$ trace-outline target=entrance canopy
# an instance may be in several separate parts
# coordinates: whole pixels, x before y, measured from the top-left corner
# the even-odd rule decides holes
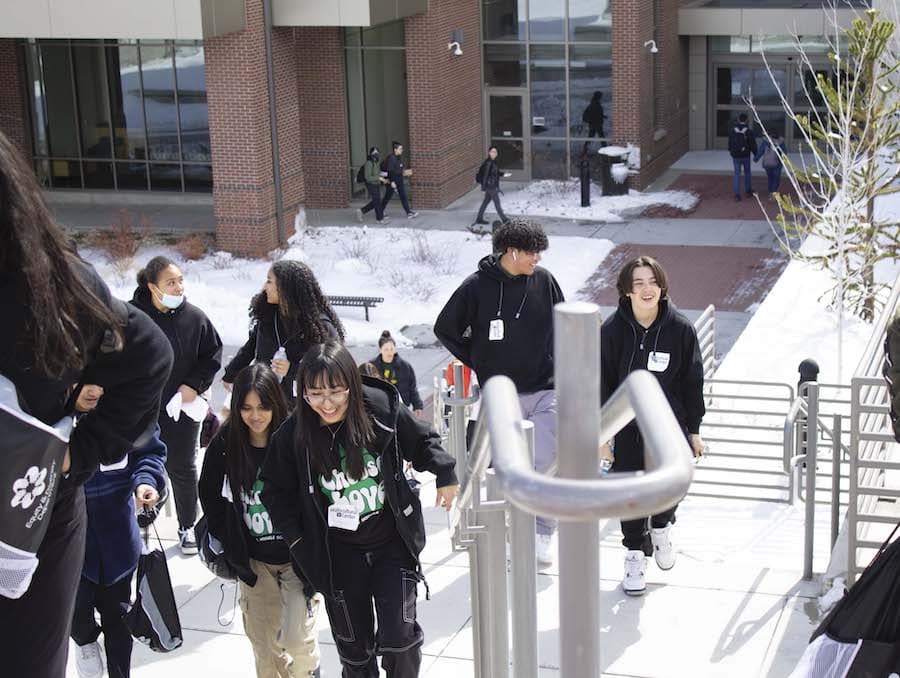
[[[807,0],[684,0],[679,11],[679,35],[711,36],[716,35],[739,36],[782,35],[788,34],[809,35],[828,35],[833,33],[831,10],[819,2]],[[853,4],[859,4],[860,10],[850,9],[842,1],[837,12],[838,23],[842,28],[849,27],[856,13],[869,5],[864,2],[854,0]]]

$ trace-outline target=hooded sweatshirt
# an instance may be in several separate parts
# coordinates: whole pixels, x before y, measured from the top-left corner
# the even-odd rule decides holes
[[[504,375],[513,380],[519,393],[532,393],[553,388],[553,306],[565,300],[556,279],[545,269],[538,265],[532,275],[511,276],[500,266],[500,255],[485,256],[479,263],[478,271],[468,277],[453,294],[437,318],[434,329],[436,336],[453,355],[475,371],[480,384],[484,384],[491,376]],[[492,339],[491,325],[498,321],[494,330]]]

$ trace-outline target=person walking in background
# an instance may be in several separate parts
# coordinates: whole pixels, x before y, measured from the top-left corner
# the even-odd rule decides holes
[[[0,650],[4,676],[26,676],[30,678],[60,678],[65,675],[75,598],[84,559],[86,516],[82,485],[101,463],[116,464],[126,450],[146,444],[155,429],[160,395],[172,365],[172,350],[161,331],[144,313],[115,299],[94,269],[79,257],[71,241],[53,219],[31,165],[12,142],[0,132],[0,307],[4,321],[0,326],[0,375],[15,387],[6,407],[19,409],[50,427],[74,413],[74,382],[102,385],[106,398],[72,430],[62,461],[45,476],[47,483],[58,482],[55,498],[46,508],[48,525],[33,560],[15,552],[15,568],[9,568],[8,550],[0,560]],[[29,461],[22,440],[23,427],[17,427],[18,443],[6,435],[0,436],[0,449],[6,469]],[[4,531],[12,526],[0,521],[0,540],[10,543]]]
[[[250,306],[251,329],[248,340],[226,367],[222,382],[227,390],[231,391],[231,385],[239,371],[254,361],[270,365],[278,377],[291,409],[298,394],[294,390],[294,377],[301,359],[308,348],[329,338],[344,339],[343,326],[323,293],[311,269],[304,263],[292,260],[282,260],[274,263],[269,271],[262,291],[253,297]]]
[[[582,115],[582,121],[588,124],[588,138],[592,138],[596,136],[602,139],[606,136],[604,131],[606,116],[602,102],[602,91],[595,91],[589,104],[585,109]]]
[[[381,208],[383,213],[396,190],[407,218],[411,219],[417,217],[418,213],[411,209],[407,196],[405,186],[405,178],[412,175],[412,169],[406,169],[402,158],[403,145],[395,140],[392,144],[393,152],[386,160],[385,165],[388,185],[383,199]]]
[[[493,202],[496,211],[502,222],[509,222],[503,211],[499,197],[502,192],[500,185],[501,174],[497,162],[499,149],[495,146],[490,146],[488,156],[482,163],[476,175],[476,182],[481,185],[484,197],[474,223],[478,225],[485,225],[489,223],[484,218],[485,211],[489,203]],[[510,173],[504,173],[502,177],[509,177]]]
[[[120,464],[101,467],[84,486],[87,517],[87,533],[83,567],[76,597],[71,636],[77,647],[76,666],[79,678],[100,678],[104,671],[98,642],[99,634],[103,634],[107,668],[110,678],[127,678],[130,674],[133,639],[122,618],[130,607],[132,578],[142,550],[142,542],[135,514],[136,503],[141,510],[154,508],[164,490],[166,446],[159,440],[158,428],[148,443],[130,451]],[[75,403],[76,412],[86,414],[95,408],[103,395],[103,388],[93,383],[82,386]],[[95,621],[95,610],[100,614],[100,626]]]
[[[458,491],[454,459],[440,446],[440,436],[400,404],[396,389],[378,379],[361,378],[351,354],[334,340],[312,347],[302,360],[296,379],[302,395],[294,411],[273,435],[262,471],[263,486],[262,499],[296,562],[316,590],[323,592],[331,629],[346,678],[378,678],[376,655],[382,655],[382,667],[389,678],[416,678],[420,671],[424,633],[416,618],[417,584],[424,579],[419,556],[425,544],[425,529],[421,505],[403,474],[403,460],[411,461],[417,471],[436,474],[437,505],[449,510]]]
[[[543,473],[556,459],[556,399],[554,389],[554,362],[553,307],[565,299],[552,273],[537,265],[548,246],[548,239],[542,227],[537,223],[514,221],[498,227],[493,234],[493,254],[484,257],[479,263],[477,272],[469,276],[451,296],[435,321],[434,332],[443,345],[458,359],[475,371],[479,384],[485,384],[491,376],[504,375],[512,379],[516,386],[524,419],[534,422],[535,444],[535,468]],[[540,563],[553,563],[551,539],[556,527],[553,520],[537,517],[536,555]]]
[[[370,200],[366,205],[357,211],[357,220],[361,221],[368,212],[374,210],[376,215],[376,223],[383,224],[390,220],[384,217],[384,209],[381,194],[381,185],[389,183],[388,179],[382,176],[380,172],[380,150],[374,146],[369,149],[369,153],[361,172]]]
[[[415,372],[410,364],[399,356],[396,350],[396,344],[389,331],[385,330],[381,334],[378,343],[380,353],[369,362],[376,367],[379,377],[396,387],[403,403],[412,409],[417,417],[421,416],[424,406],[420,395],[418,391]]]
[[[786,149],[784,140],[778,132],[774,132],[771,136],[771,141],[767,138],[763,140],[755,154],[754,161],[760,162],[766,172],[767,178],[767,187],[769,196],[778,191],[780,185],[783,166],[783,159],[786,154]]]
[[[260,497],[263,484],[260,475],[270,436],[288,416],[289,408],[276,376],[266,364],[257,364],[244,368],[237,374],[232,388],[230,417],[210,443],[205,455],[200,481],[200,499],[210,534],[221,542],[223,557],[234,569],[240,582],[240,601],[245,630],[253,648],[258,678],[298,678],[319,675],[319,650],[315,629],[320,600],[292,563],[288,548]]]
[[[733,181],[733,190],[735,201],[741,201],[740,186],[740,175],[743,170],[745,185],[745,192],[747,196],[753,196],[750,157],[757,152],[757,147],[754,134],[747,124],[748,119],[746,113],[741,113],[729,134],[728,148],[733,161],[734,172]]]
[[[131,303],[153,319],[170,341],[175,356],[172,372],[163,391],[159,417],[160,435],[167,448],[166,467],[175,501],[181,551],[185,556],[198,553],[194,529],[197,513],[197,469],[196,462],[202,418],[198,421],[184,411],[210,387],[221,365],[222,342],[215,328],[202,310],[187,301],[182,271],[170,260],[159,255],[150,260],[137,276],[137,286]]]
[[[704,445],[698,430],[705,412],[703,393],[703,366],[695,329],[688,319],[676,309],[668,296],[668,281],[664,270],[654,258],[642,256],[629,261],[619,272],[617,283],[619,298],[618,308],[603,324],[601,331],[601,400],[605,403],[632,371],[649,370],[657,379],[696,456],[701,457]],[[674,566],[676,555],[671,533],[677,505],[649,518],[620,521],[626,550],[623,590],[628,595],[639,596],[645,592],[646,557],[652,555],[660,569],[669,570]],[[605,442],[601,448],[601,456],[613,460],[612,472],[631,472],[644,470],[643,438],[633,420],[615,436],[614,443]]]

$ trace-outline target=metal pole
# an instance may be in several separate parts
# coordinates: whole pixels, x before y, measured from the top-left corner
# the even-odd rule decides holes
[[[804,579],[809,580],[813,579],[814,532],[815,524],[816,474],[818,439],[818,383],[813,381],[807,383],[807,425],[806,448],[806,495],[804,561]]]
[[[486,528],[485,540],[486,544],[487,566],[486,588],[489,597],[487,606],[491,609],[489,630],[491,651],[490,678],[509,678],[509,634],[506,553],[506,523],[505,512],[501,510],[488,510],[479,513],[480,521]],[[487,498],[490,502],[502,498],[496,483],[493,470],[489,470],[486,475]]]
[[[831,511],[831,548],[833,549],[837,541],[839,529],[840,497],[840,482],[842,427],[842,419],[840,414],[833,415],[832,476]]]
[[[267,77],[270,120],[270,131],[272,150],[273,180],[277,234],[279,246],[285,243],[285,234],[283,208],[282,185],[277,118],[275,83],[273,66],[272,33],[272,20],[273,14],[271,0],[263,0],[264,26],[266,58],[266,71]]]
[[[854,378],[851,382],[851,430],[849,468],[847,531],[848,537],[848,585],[852,585],[855,581],[857,570],[857,551],[858,497],[857,490],[859,479],[859,463],[861,411],[861,383]]]
[[[558,477],[563,478],[597,479],[599,475],[597,456],[600,428],[600,357],[599,342],[600,314],[597,305],[581,302],[559,304],[554,308],[555,378],[558,406],[557,422],[565,422],[565,426],[557,426],[558,455]],[[559,529],[560,678],[600,678],[599,561],[599,524],[597,520],[582,522],[561,522]]]
[[[516,678],[538,678],[536,578],[537,574],[535,552],[535,516],[510,504],[510,533],[512,594],[511,599],[513,668],[512,675]],[[529,453],[529,462],[533,467],[534,455],[534,426],[532,422],[522,421],[522,428],[525,435]]]
[[[473,650],[473,678],[484,678],[481,635],[482,629],[481,610],[482,606],[480,597],[478,563],[478,539],[476,535],[467,546],[469,562],[470,595],[471,603]]]
[[[478,634],[480,649],[480,657],[482,676],[486,678],[494,678],[493,674],[494,662],[492,639],[492,628],[497,611],[491,608],[490,585],[490,569],[489,546],[486,533],[482,531],[475,535],[476,547],[476,568],[478,569],[477,586],[479,625]],[[482,517],[476,513],[478,523],[484,525],[481,521]]]
[[[454,452],[457,462],[457,469],[466,469],[468,457],[466,439],[465,405],[453,404],[451,408],[451,426],[455,448]],[[465,397],[464,384],[464,371],[462,361],[453,361],[453,395],[455,400],[460,400]]]

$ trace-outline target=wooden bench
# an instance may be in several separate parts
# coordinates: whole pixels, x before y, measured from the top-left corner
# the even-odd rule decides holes
[[[364,307],[365,311],[365,319],[369,322],[369,307],[374,308],[378,303],[382,303],[385,299],[378,297],[348,296],[328,296],[328,301],[334,306],[360,307]]]

